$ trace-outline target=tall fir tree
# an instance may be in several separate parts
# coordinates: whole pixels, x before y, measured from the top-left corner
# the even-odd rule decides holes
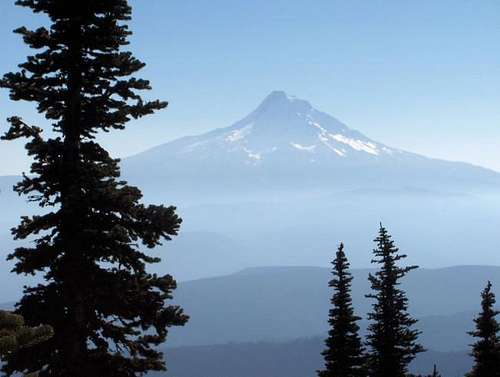
[[[496,301],[495,295],[492,291],[492,285],[490,281],[482,293],[482,303],[481,301],[482,311],[474,321],[476,325],[476,330],[468,333],[479,340],[473,346],[472,353],[475,363],[472,370],[467,377],[500,377],[500,325],[496,318],[500,312],[494,309]]]
[[[52,138],[44,138],[40,127],[30,126],[17,116],[9,118],[10,128],[3,138],[9,140],[27,138],[26,150],[34,160],[30,172],[14,189],[43,207],[43,215],[24,217],[13,233],[16,239],[37,238],[32,247],[21,247],[8,257],[16,261],[15,272],[19,274],[38,274],[44,277],[44,284],[26,288],[17,309],[30,327],[43,323],[53,326],[54,336],[42,345],[22,349],[9,357],[4,369],[8,374],[41,370],[40,376],[63,377],[106,376],[135,377],[151,370],[165,370],[165,361],[156,347],[165,341],[169,326],[183,325],[187,319],[180,307],[167,305],[177,284],[170,275],[160,276],[147,272],[147,265],[160,261],[141,249],[140,244],[152,248],[177,234],[181,221],[174,207],[141,205],[141,191],[120,180],[119,160],[113,159],[95,140],[97,132],[123,129],[128,121],[148,115],[167,106],[165,102],[143,100],[139,92],[151,89],[148,81],[131,76],[145,65],[122,47],[127,45],[130,32],[126,24],[131,18],[131,8],[126,0],[17,0],[16,4],[48,16],[50,26],[32,30],[22,27],[14,31],[22,36],[25,43],[37,52],[20,65],[20,72],[6,74],[0,81],[0,87],[9,89],[11,100],[33,102],[50,123],[54,132]]]
[[[344,245],[341,243],[336,253],[336,256],[332,263],[333,267],[332,272],[333,278],[328,284],[334,291],[331,301],[332,307],[329,312],[329,324],[330,326],[329,335],[325,342],[327,348],[322,352],[325,362],[325,369],[317,372],[319,377],[366,377],[364,352],[361,339],[358,334],[359,328],[357,323],[361,318],[356,316],[352,305],[351,290],[351,286],[353,278],[349,271],[349,263],[344,250]]]
[[[372,262],[380,265],[380,269],[374,274],[369,274],[369,279],[373,293],[365,296],[375,300],[371,311],[368,315],[368,319],[372,321],[368,327],[367,344],[369,346],[368,363],[370,377],[405,377],[408,373],[408,365],[415,358],[417,354],[424,351],[423,347],[418,344],[419,331],[412,328],[418,322],[408,314],[408,299],[405,292],[400,288],[401,280],[408,273],[417,268],[416,266],[400,267],[397,263],[407,256],[400,254],[387,230],[381,224],[378,236],[375,240],[377,246],[374,250],[374,258]]]

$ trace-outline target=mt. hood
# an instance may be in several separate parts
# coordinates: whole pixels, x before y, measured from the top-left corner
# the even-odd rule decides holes
[[[227,128],[222,128],[197,136],[189,136],[159,146],[125,160],[123,164],[126,177],[142,183],[152,179],[159,183],[165,179],[170,190],[195,190],[202,181],[206,189],[230,190],[286,187],[296,189],[323,186],[354,189],[363,188],[409,187],[421,189],[452,187],[456,189],[472,184],[482,186],[500,183],[500,175],[492,171],[467,164],[432,159],[393,148],[373,140],[359,132],[351,129],[333,117],[312,107],[309,102],[289,96],[280,90],[269,94],[258,107],[246,117]],[[151,169],[155,170],[153,178],[149,178]]]

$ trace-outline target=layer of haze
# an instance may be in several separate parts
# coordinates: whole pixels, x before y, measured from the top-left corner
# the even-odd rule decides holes
[[[371,137],[393,146],[435,157],[469,162],[500,170],[500,48],[500,2],[493,0],[474,2],[466,0],[427,0],[416,2],[392,0],[307,1],[303,0],[206,1],[202,0],[131,0],[134,10],[132,50],[149,65],[142,74],[153,81],[153,95],[171,101],[169,109],[130,128],[102,138],[117,156],[127,156],[178,137],[229,125],[252,110],[271,90],[282,89],[303,98]],[[0,5],[0,72],[12,71],[28,52],[11,30],[20,25],[37,26],[45,21],[42,16],[33,16],[25,9],[14,7],[13,0],[1,0]],[[1,142],[0,147],[0,174],[17,174],[28,165],[21,145]],[[43,124],[31,105],[10,103],[4,90],[0,92],[0,128],[6,128],[4,118],[14,113],[22,115],[27,122]]]

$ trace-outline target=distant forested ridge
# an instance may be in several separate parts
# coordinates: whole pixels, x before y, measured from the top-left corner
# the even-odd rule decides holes
[[[323,362],[321,352],[324,348],[323,337],[316,337],[285,342],[271,342],[237,343],[221,345],[192,346],[166,349],[165,353],[169,363],[169,370],[166,374],[158,373],[151,376],[192,377],[199,377],[199,370],[203,371],[205,377],[232,377],[237,372],[240,377],[277,377],[281,376],[294,377],[316,377],[316,371],[322,367]],[[409,369],[414,373],[428,375],[432,370],[433,366],[437,361],[442,377],[462,377],[472,368],[472,360],[467,350],[451,352],[438,352],[430,350],[418,356]]]

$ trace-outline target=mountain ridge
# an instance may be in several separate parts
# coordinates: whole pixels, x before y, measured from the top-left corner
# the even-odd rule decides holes
[[[256,274],[235,274],[180,282],[173,300],[191,314],[191,322],[184,329],[174,329],[170,335],[170,346],[176,346],[231,343],[236,342],[276,341],[321,335],[327,332],[327,316],[332,292],[327,282],[331,279],[331,268],[300,267],[269,267],[258,269]],[[401,285],[409,297],[409,313],[422,321],[416,326],[424,331],[422,338],[425,346],[444,351],[463,349],[467,347],[471,340],[467,333],[474,327],[473,318],[480,310],[480,294],[487,282],[491,281],[494,287],[500,287],[500,267],[486,266],[458,266],[436,269],[418,269],[407,276]],[[352,293],[353,305],[357,314],[362,317],[361,328],[366,329],[366,315],[372,308],[373,301],[365,298],[371,290],[367,275],[374,270],[352,268],[351,272],[353,277]],[[433,296],[427,293],[434,290]]]
[[[321,369],[325,363],[320,353],[324,350],[324,342],[325,337],[314,337],[297,339],[285,342],[263,342],[235,343],[219,345],[192,346],[164,349],[168,361],[169,369],[167,373],[153,373],[152,376],[198,377],[200,369],[204,371],[204,377],[226,377],[233,376],[235,370],[239,371],[238,375],[242,377],[273,377],[284,375],[291,377],[311,377],[316,376],[316,370]],[[457,351],[444,352],[429,350],[417,356],[410,366],[411,372],[420,375],[428,375],[436,363],[439,367],[439,371],[445,376],[462,376],[472,368],[472,360],[467,349]]]

